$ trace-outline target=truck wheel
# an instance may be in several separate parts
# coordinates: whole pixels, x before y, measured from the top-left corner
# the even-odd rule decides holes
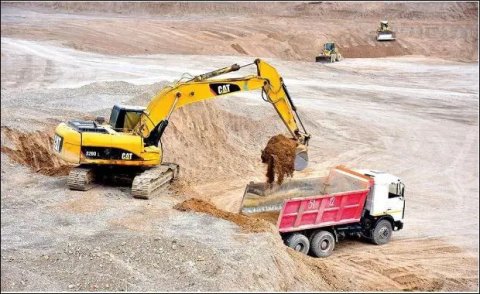
[[[291,235],[286,239],[286,245],[296,251],[306,254],[308,254],[309,249],[310,247],[310,243],[308,239],[305,235],[299,233],[295,233]]]
[[[372,242],[377,245],[382,245],[388,243],[391,237],[392,233],[392,226],[389,220],[383,219],[378,222],[375,227],[372,231],[371,235],[372,237]]]
[[[313,255],[319,257],[327,257],[331,255],[334,249],[335,245],[335,240],[333,234],[327,231],[319,231],[315,233],[314,234],[311,239],[311,245],[310,250]]]

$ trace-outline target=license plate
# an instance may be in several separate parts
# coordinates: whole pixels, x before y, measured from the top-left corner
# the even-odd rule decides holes
[[[60,136],[56,134],[54,136],[53,143],[53,147],[56,152],[60,153],[62,148],[63,140],[64,139]]]

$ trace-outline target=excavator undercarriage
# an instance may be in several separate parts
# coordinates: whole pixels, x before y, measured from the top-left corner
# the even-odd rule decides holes
[[[82,165],[71,170],[67,179],[67,186],[72,190],[86,191],[91,189],[100,183],[112,183],[116,185],[131,185],[131,195],[135,198],[144,199],[148,199],[153,195],[165,190],[169,183],[178,177],[179,173],[179,165],[172,163],[162,163],[162,164],[152,168],[147,169],[143,168],[131,168],[127,169],[119,167],[107,167]]]

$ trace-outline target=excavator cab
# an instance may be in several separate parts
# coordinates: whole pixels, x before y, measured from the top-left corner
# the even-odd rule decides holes
[[[145,109],[145,107],[135,106],[119,105],[115,105],[112,110],[110,117],[109,123],[112,128],[117,131],[127,132],[132,130],[139,121],[141,115]]]

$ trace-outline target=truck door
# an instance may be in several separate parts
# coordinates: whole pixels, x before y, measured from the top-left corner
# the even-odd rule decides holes
[[[392,182],[389,186],[389,190],[387,204],[387,213],[393,217],[395,221],[403,219],[404,209],[404,184],[399,181],[397,182]]]

